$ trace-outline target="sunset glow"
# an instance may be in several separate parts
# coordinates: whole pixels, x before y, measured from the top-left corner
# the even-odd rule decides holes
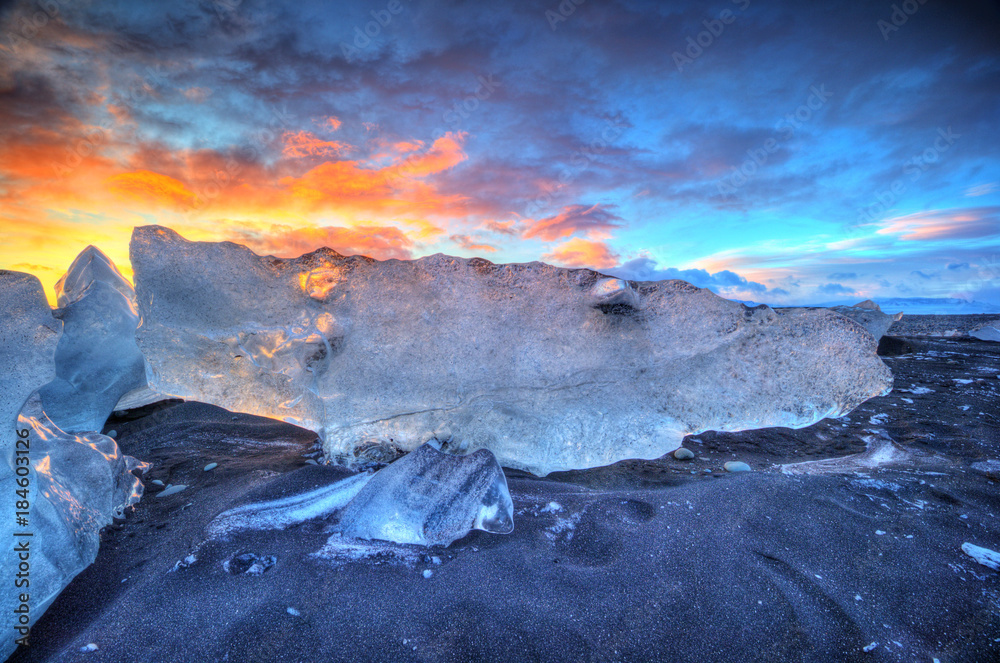
[[[992,5],[927,3],[888,37],[877,25],[891,13],[891,5],[843,6],[729,2],[735,19],[695,50],[706,20],[718,14],[695,3],[582,3],[563,21],[551,22],[542,3],[492,5],[408,2],[366,41],[359,39],[382,4],[355,2],[334,13],[319,2],[54,3],[42,20],[34,3],[14,2],[0,12],[0,268],[37,274],[54,304],[53,286],[82,248],[96,244],[130,278],[127,243],[135,225],[162,224],[193,240],[231,240],[264,254],[292,257],[326,246],[342,253],[406,259],[440,252],[501,262],[541,260],[568,267],[590,267],[632,279],[684,278],[728,297],[778,304],[846,302],[871,297],[957,297],[1000,307],[1000,163],[995,119],[1000,117],[998,13]]]

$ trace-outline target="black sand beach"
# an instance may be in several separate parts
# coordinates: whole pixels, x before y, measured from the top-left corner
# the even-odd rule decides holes
[[[686,440],[694,460],[625,461],[611,467],[536,478],[513,470],[506,473],[515,507],[515,531],[506,536],[475,532],[445,549],[376,544],[317,556],[329,537],[320,521],[282,531],[248,532],[206,543],[205,526],[221,511],[258,498],[273,498],[344,477],[345,470],[309,464],[316,435],[293,426],[196,403],[161,403],[109,420],[125,452],[154,464],[146,478],[147,494],[123,524],[105,531],[98,560],[71,583],[32,630],[32,647],[17,651],[10,661],[650,661],[1000,661],[1000,573],[979,564],[961,550],[963,542],[1000,550],[1000,473],[983,462],[1000,459],[1000,345],[968,339],[906,337],[882,343],[896,380],[892,394],[869,401],[841,420],[826,420],[803,430],[770,429],[734,434],[705,433]],[[805,473],[783,473],[780,464],[848,457],[873,446],[896,463],[866,468],[847,461]],[[258,575],[239,573],[253,561],[247,553],[275,563]],[[159,499],[153,480],[189,487]],[[730,460],[745,461],[754,471],[730,474],[721,469]]]

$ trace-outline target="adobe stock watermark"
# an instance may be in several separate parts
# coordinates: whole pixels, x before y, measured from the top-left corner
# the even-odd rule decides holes
[[[474,92],[463,99],[454,103],[451,107],[442,112],[442,126],[434,130],[432,134],[432,141],[436,141],[449,132],[459,131],[463,121],[471,117],[475,112],[481,108],[481,104],[491,98],[498,88],[502,87],[503,83],[495,78],[494,74],[478,75],[475,80],[478,84]],[[419,162],[423,160],[424,154],[410,153],[397,167],[387,170],[384,176],[384,181],[391,186],[398,184],[401,180],[406,179],[419,170]]]
[[[750,181],[775,153],[781,148],[783,143],[791,139],[797,130],[812,119],[815,113],[821,109],[834,94],[823,84],[810,86],[810,93],[805,102],[791,112],[786,114],[776,126],[777,134],[765,140],[761,146],[746,150],[747,157],[739,167],[731,167],[731,173],[717,183],[718,192],[723,195],[730,195]]]
[[[243,169],[243,162],[252,160],[262,155],[267,146],[274,142],[297,118],[287,111],[287,107],[280,109],[272,105],[269,109],[270,117],[265,127],[260,128],[251,134],[250,142],[237,149],[239,159],[233,156],[227,157],[222,169],[216,170],[209,181],[194,188],[194,197],[181,213],[189,221],[191,215],[205,210],[227,188],[231,186]]]
[[[212,8],[215,9],[217,15],[222,18],[227,14],[233,14],[242,4],[242,0],[213,0],[212,4]]]
[[[5,40],[12,53],[19,58],[22,54],[23,48],[41,32],[52,21],[59,17],[62,9],[73,4],[78,0],[35,0],[34,5],[34,11],[21,12],[17,17],[9,22],[10,27],[5,34]]]
[[[70,140],[64,157],[58,161],[52,161],[50,165],[56,177],[64,177],[72,172],[88,157],[94,154],[111,139],[111,135],[116,123],[113,115],[105,118],[94,128],[75,139]],[[130,113],[143,100],[154,95],[156,91],[167,87],[167,80],[159,64],[145,68],[145,75],[129,84],[123,94],[115,94],[112,98],[112,105]]]
[[[591,167],[594,161],[602,154],[623,134],[628,125],[621,117],[605,119],[605,124],[599,134],[579,150],[575,151],[570,157],[568,166],[564,166],[559,173],[558,180],[560,186],[564,186],[574,180]],[[555,189],[550,189],[532,200],[525,211],[525,216],[532,218],[540,212],[551,206]]]
[[[385,7],[379,10],[373,10],[369,12],[373,19],[362,26],[354,25],[352,44],[341,42],[340,47],[344,58],[348,60],[357,56],[371,45],[373,39],[377,37],[393,22],[393,18],[402,13],[404,8],[401,0],[389,0]]]
[[[891,34],[901,29],[902,26],[906,24],[910,17],[916,13],[922,5],[926,4],[927,0],[904,0],[901,4],[892,4],[889,20],[880,19],[875,23],[883,37],[884,41],[888,42]]]
[[[551,30],[555,31],[560,23],[565,22],[576,10],[578,6],[584,4],[585,0],[562,0],[552,9],[545,10],[545,17],[549,24]]]
[[[728,25],[734,23],[738,14],[730,9],[724,9],[719,13],[718,18],[705,19],[701,22],[705,29],[692,36],[688,36],[686,40],[687,45],[684,51],[674,51],[672,56],[678,72],[683,72],[685,66],[691,64],[705,53],[705,49],[710,48],[723,33]],[[750,5],[751,0],[730,0],[741,12],[745,11]]]
[[[941,156],[950,149],[961,135],[953,132],[950,125],[946,129],[938,128],[936,136],[931,145],[905,161],[902,166],[902,176],[897,178],[886,188],[876,193],[874,202],[857,210],[857,226],[874,222],[883,218],[892,207],[908,189],[908,182],[912,184],[940,160]]]
[[[975,293],[987,288],[996,287],[1000,287],[1000,257],[994,254],[977,265],[975,276],[966,283],[965,287],[965,291],[971,293]]]

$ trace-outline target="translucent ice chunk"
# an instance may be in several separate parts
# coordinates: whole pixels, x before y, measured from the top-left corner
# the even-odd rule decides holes
[[[58,427],[67,432],[99,431],[124,394],[146,386],[145,362],[135,342],[135,330],[139,322],[131,286],[118,272],[110,260],[91,245],[80,254],[56,287],[60,307],[54,314],[65,323],[56,354],[56,378],[40,390],[44,411]]]
[[[448,545],[474,529],[497,533],[510,533],[513,529],[513,508],[505,477],[494,456],[486,450],[480,450],[464,457],[443,453],[426,444],[375,474],[343,510],[335,530],[346,536],[363,539],[374,539],[421,545]]]
[[[0,593],[0,659],[4,659],[15,649],[15,639],[21,636],[76,574],[93,561],[99,544],[99,530],[141,497],[141,483],[130,472],[145,465],[120,453],[114,439],[94,433],[77,437],[59,430],[44,414],[36,391],[55,377],[55,359],[62,323],[53,317],[38,279],[29,275],[0,271],[0,440],[4,457],[0,464],[0,491],[11,500],[0,522],[0,539],[5,540],[8,553],[0,557],[0,575],[11,579],[12,591]],[[29,584],[14,588],[22,558],[13,552],[16,547],[29,556]],[[28,597],[23,609],[20,599],[22,593]]]
[[[32,623],[41,616],[66,585],[96,558],[100,541],[99,531],[140,499],[143,491],[142,482],[130,472],[135,469],[146,470],[147,465],[122,454],[112,438],[92,432],[75,436],[61,431],[44,415],[38,395],[29,399],[17,421],[17,429],[27,435],[29,453],[19,457],[15,448],[7,450],[0,487],[13,498],[17,489],[24,489],[25,514],[16,519],[11,511],[0,523],[0,536],[13,545],[27,546],[30,552],[30,587],[28,609]],[[19,617],[14,611],[20,602],[17,594],[10,592],[0,597],[5,629],[0,653],[12,651],[12,633]],[[0,558],[0,572],[12,579],[18,571],[19,558],[12,554]],[[29,465],[21,465],[18,457],[29,458]]]
[[[984,324],[973,330],[969,333],[970,336],[981,340],[1000,342],[1000,322],[994,322],[992,323]]]
[[[282,529],[294,524],[308,520],[327,517],[343,508],[373,476],[372,474],[359,474],[311,491],[272,501],[253,503],[241,506],[222,513],[209,524],[207,530],[211,536],[225,535],[235,531],[253,529]]]
[[[856,324],[826,309],[777,315],[767,307],[748,308],[681,281],[635,282],[607,278],[593,271],[561,269],[540,263],[502,265],[437,255],[410,261],[344,257],[326,248],[290,261],[260,256],[237,244],[188,242],[167,228],[148,226],[134,229],[131,254],[142,321],[136,337],[150,365],[150,387],[161,393],[288,421],[319,432],[328,455],[352,457],[354,448],[375,442],[412,451],[432,435],[450,434],[458,448],[491,450],[502,465],[540,473],[606,465],[627,458],[656,458],[677,448],[685,435],[708,430],[732,431],[773,426],[803,427],[828,416],[839,416],[891,387],[891,372],[877,356],[875,340]]]
[[[308,520],[333,516],[337,523],[333,529],[348,538],[375,539],[407,544],[430,545],[447,545],[474,529],[497,533],[509,533],[513,528],[513,507],[503,472],[491,453],[483,449],[466,456],[443,453],[426,444],[373,474],[359,474],[317,489],[277,500],[247,504],[222,513],[209,524],[207,531],[212,536],[222,536],[235,531],[249,529],[280,529]]]
[[[878,304],[870,300],[866,300],[852,306],[834,306],[832,310],[855,321],[862,326],[878,340],[887,333],[892,324],[902,318],[902,312],[892,315],[883,313]]]

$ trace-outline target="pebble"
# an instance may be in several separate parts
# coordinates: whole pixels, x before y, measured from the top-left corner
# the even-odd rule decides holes
[[[751,471],[751,467],[744,462],[740,461],[729,461],[724,464],[724,469],[729,472],[747,472]]]
[[[429,569],[425,569],[423,572],[423,576],[424,578],[428,578],[432,577],[433,573],[433,571]]]
[[[112,438],[116,438],[118,436],[118,432],[114,429],[108,431],[107,436]]]
[[[204,467],[203,471],[210,471],[218,467],[218,463],[215,462],[211,462]]]
[[[187,488],[187,485],[180,484],[176,485],[170,484],[162,491],[155,496],[159,498],[176,494]]]
[[[690,450],[683,447],[676,449],[673,453],[674,458],[678,460],[689,460],[694,458],[695,454]]]

